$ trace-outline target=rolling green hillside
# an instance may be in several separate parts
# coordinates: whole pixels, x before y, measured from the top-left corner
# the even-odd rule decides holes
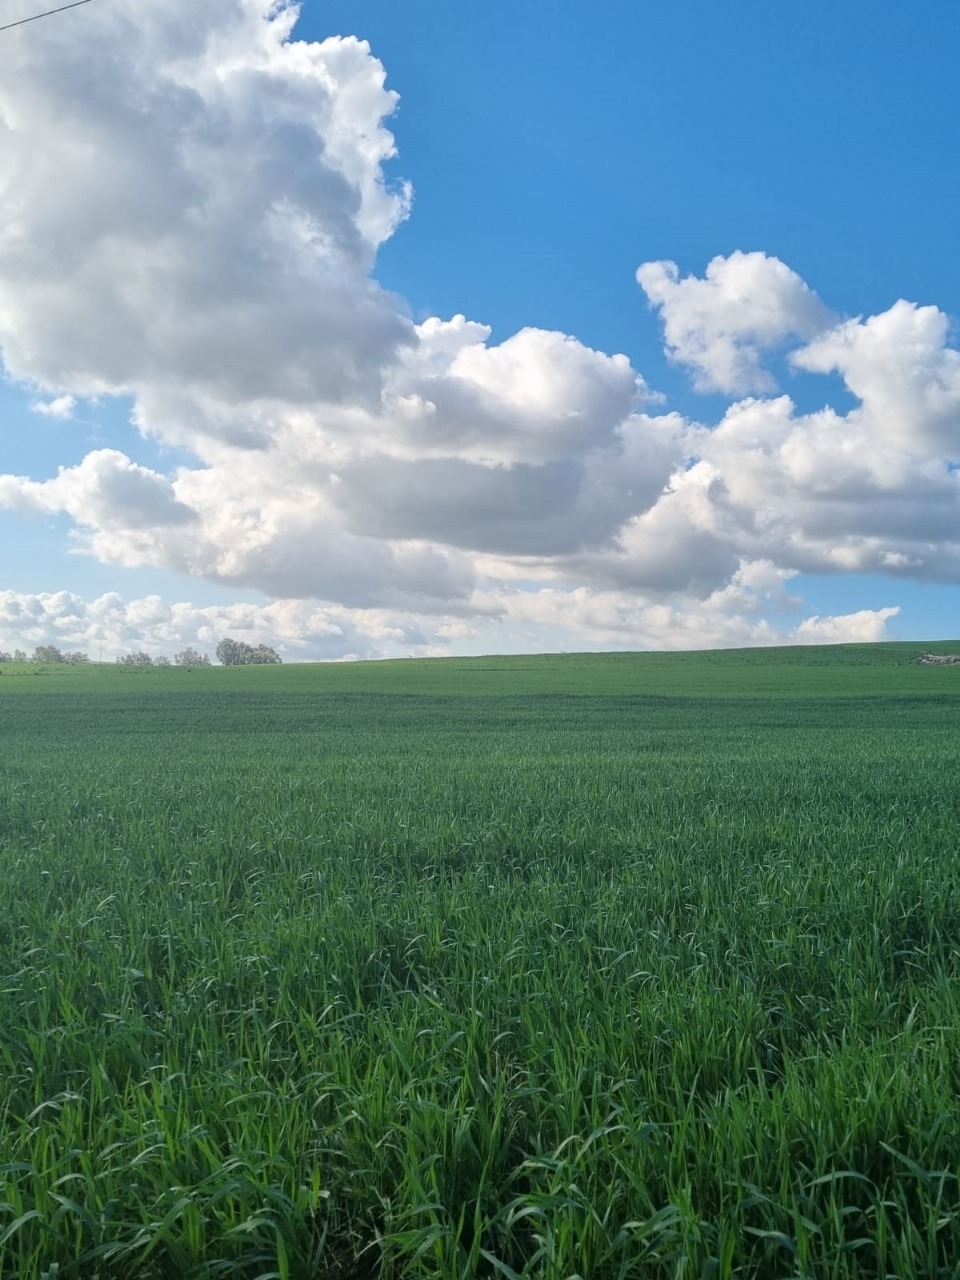
[[[960,1250],[960,667],[919,667],[920,644],[685,654],[574,655],[226,669],[3,668],[0,677],[0,1275],[28,1278],[398,1277],[713,1278],[955,1276]]]
[[[84,691],[102,686],[119,693],[148,688],[189,688],[245,690],[262,687],[278,692],[371,693],[407,693],[464,696],[499,694],[618,694],[722,696],[790,696],[913,693],[953,690],[960,679],[960,668],[919,666],[917,660],[922,653],[960,653],[960,640],[659,653],[558,654],[469,658],[416,659],[286,665],[282,667],[140,668],[103,664],[80,666],[44,666],[5,664],[0,667],[0,692],[36,691],[37,687]]]

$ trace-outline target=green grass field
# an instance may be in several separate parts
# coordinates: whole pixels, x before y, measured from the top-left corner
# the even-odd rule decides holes
[[[548,1280],[960,1277],[960,667],[919,667],[921,650],[960,651],[960,642],[666,655],[576,655],[233,669],[0,668],[0,1275],[21,1280],[181,1278],[544,1277]]]

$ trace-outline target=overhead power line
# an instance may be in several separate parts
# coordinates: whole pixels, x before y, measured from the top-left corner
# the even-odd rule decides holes
[[[0,26],[0,31],[4,31],[24,24],[30,22],[68,10],[90,2],[90,0],[72,0],[72,2],[44,12],[6,24]]]

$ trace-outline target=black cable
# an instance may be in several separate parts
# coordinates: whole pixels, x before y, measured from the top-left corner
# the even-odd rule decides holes
[[[23,19],[0,26],[0,31],[4,31],[20,25],[76,7],[90,2],[90,0],[73,0],[72,3],[66,4],[54,9],[39,13]]]

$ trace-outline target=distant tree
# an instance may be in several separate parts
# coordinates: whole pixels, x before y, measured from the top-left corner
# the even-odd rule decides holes
[[[170,658],[166,655],[158,655],[154,660],[154,665],[158,667],[168,667],[172,666]]]
[[[44,664],[61,663],[65,661],[63,653],[55,645],[43,645],[36,647],[32,656],[31,661],[37,664]]]
[[[69,664],[78,665],[89,663],[89,657],[85,652],[79,651],[68,652],[63,654],[63,661]]]
[[[252,647],[244,641],[240,641],[230,637],[225,637],[218,644],[216,650],[216,656],[221,665],[246,665],[249,661],[249,657],[253,652]]]
[[[141,650],[131,652],[118,658],[117,661],[119,665],[139,667],[152,667],[154,664],[154,659],[149,654]]]
[[[14,650],[13,661],[19,663],[23,663],[27,661],[27,656],[25,652],[19,648]]]
[[[199,651],[195,648],[189,646],[184,649],[175,655],[174,661],[177,666],[190,667],[209,667],[211,664],[208,655]]]
[[[267,645],[261,644],[255,648],[247,643],[227,636],[219,642],[216,649],[217,660],[223,665],[255,665],[280,663],[281,659],[275,650]]]
[[[12,657],[10,653],[0,651],[0,663],[8,663],[12,661]]]
[[[249,664],[280,664],[282,660],[277,652],[273,648],[263,644],[259,644],[251,653],[247,660]]]

